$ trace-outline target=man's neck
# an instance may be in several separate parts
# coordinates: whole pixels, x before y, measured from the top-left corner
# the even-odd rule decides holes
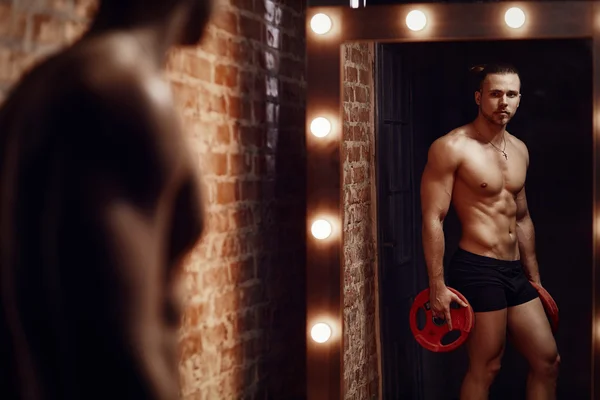
[[[497,144],[503,141],[506,131],[506,125],[501,125],[493,124],[488,121],[480,115],[474,120],[472,124],[478,135],[485,141]]]

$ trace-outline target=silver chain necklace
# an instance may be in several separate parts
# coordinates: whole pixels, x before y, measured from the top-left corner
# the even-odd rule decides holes
[[[492,145],[497,151],[501,152],[505,159],[506,161],[508,158],[506,151],[505,153],[506,145],[505,135],[503,135],[503,142],[504,144],[503,149],[501,149],[496,146],[490,141],[487,142]],[[483,135],[478,131],[477,130],[478,135],[483,138]]]

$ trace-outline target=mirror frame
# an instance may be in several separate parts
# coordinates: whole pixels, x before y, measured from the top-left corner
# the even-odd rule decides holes
[[[600,1],[572,1],[511,2],[460,4],[417,3],[367,7],[355,9],[345,6],[308,7],[306,12],[307,88],[306,121],[307,171],[307,237],[306,262],[307,394],[308,399],[340,399],[344,395],[343,382],[343,267],[344,263],[343,254],[342,166],[340,160],[343,124],[341,46],[345,42],[424,42],[529,39],[591,39],[593,44],[593,186],[593,240],[592,291],[592,399],[600,400],[600,390],[594,382],[600,382],[600,331],[597,326],[600,321],[600,242],[599,238],[600,218],[600,187],[597,183],[600,171]],[[517,29],[509,28],[504,21],[504,14],[510,7],[520,7],[528,17],[524,26]],[[405,24],[406,14],[415,9],[423,11],[427,17],[427,26],[420,32],[411,31]],[[316,34],[311,28],[311,18],[318,13],[325,13],[332,21],[331,29],[326,34]],[[332,224],[332,233],[327,239],[317,240],[311,233],[312,222],[324,218]],[[326,117],[332,125],[329,135],[320,138],[311,134],[310,126],[313,118]],[[325,343],[318,343],[311,338],[311,328],[321,321],[331,326],[331,337]]]

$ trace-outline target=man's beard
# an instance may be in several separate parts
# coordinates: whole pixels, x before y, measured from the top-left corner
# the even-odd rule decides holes
[[[500,126],[505,126],[509,123],[512,118],[511,114],[506,115],[506,117],[501,119],[501,121],[498,120],[498,118],[495,118],[494,114],[488,114],[484,111],[483,110],[481,106],[479,108],[480,113],[484,116],[484,118],[492,124]]]

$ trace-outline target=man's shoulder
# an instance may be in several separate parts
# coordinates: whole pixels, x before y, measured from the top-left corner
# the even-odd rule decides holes
[[[91,113],[95,109],[110,106],[102,111],[129,109],[129,111],[148,109],[159,109],[166,102],[170,103],[170,92],[167,85],[160,76],[144,59],[140,53],[140,47],[131,39],[100,38],[89,40],[84,40],[49,57],[27,72],[12,90],[11,94],[20,94],[19,98],[28,97],[33,93],[40,103],[61,103],[66,104],[76,101],[90,108]]]
[[[464,157],[465,152],[471,139],[468,135],[466,129],[459,127],[437,138],[431,145],[428,152],[428,164],[435,168],[449,170],[457,168],[461,163]]]
[[[526,144],[520,139],[513,135],[508,132],[506,132],[511,143],[515,146],[520,150],[526,154],[528,153],[528,149]]]
[[[468,134],[467,130],[463,127],[458,127],[437,138],[431,145],[430,151],[444,153],[448,155],[457,155],[464,151],[465,148],[472,139]]]
[[[141,107],[160,108],[166,102],[170,102],[168,86],[161,78],[158,72],[142,60],[143,55],[139,54],[139,47],[133,43],[125,41],[120,44],[108,40],[98,43],[91,43],[86,47],[77,50],[73,64],[79,66],[79,83],[82,90],[97,98],[101,101],[107,101],[117,105],[129,108],[136,106]]]

